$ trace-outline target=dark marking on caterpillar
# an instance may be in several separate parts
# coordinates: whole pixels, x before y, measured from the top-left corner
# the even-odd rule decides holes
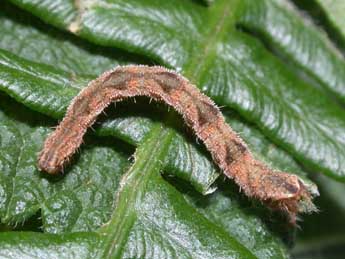
[[[74,108],[73,111],[73,115],[76,116],[80,113],[82,112],[86,113],[90,113],[89,104],[90,103],[86,101],[88,100],[82,99],[78,100],[76,100],[75,110]]]
[[[153,75],[154,80],[158,83],[165,92],[169,93],[174,90],[178,90],[181,86],[181,82],[179,78],[176,74],[165,71],[159,73],[157,73]]]
[[[82,138],[86,131],[94,122],[99,114],[112,102],[116,102],[128,97],[144,95],[154,99],[163,101],[177,110],[183,117],[187,123],[194,131],[198,138],[202,140],[216,162],[225,175],[232,179],[237,183],[247,196],[257,198],[273,208],[288,212],[291,222],[295,221],[296,215],[302,207],[298,207],[301,199],[311,201],[311,195],[298,177],[294,175],[273,170],[263,163],[255,159],[242,140],[225,121],[221,113],[210,98],[201,93],[196,87],[183,77],[162,67],[132,66],[116,68],[103,74],[93,81],[76,96],[71,103],[63,120],[53,133],[46,140],[39,156],[38,163],[39,168],[51,174],[57,173],[75,152],[82,142]]]
[[[243,154],[244,153],[248,150],[247,147],[238,140],[236,139],[231,139],[230,141],[233,143],[226,145],[226,154],[225,159],[228,165],[229,165],[235,161],[235,160],[240,159]]]
[[[231,163],[233,163],[235,161],[233,157],[233,154],[231,148],[227,147],[226,149],[226,153],[225,160],[227,164],[227,165],[231,165]]]
[[[132,76],[122,72],[123,71],[116,71],[115,70],[114,75],[109,76],[104,80],[103,84],[105,88],[111,88],[122,89],[126,89],[127,87],[126,83],[132,78]]]
[[[288,183],[284,183],[284,188],[286,188],[290,193],[294,193],[294,194],[298,192],[299,190],[296,186]]]
[[[238,148],[237,149],[240,153],[244,153],[247,149],[241,142],[235,140],[233,141],[234,145]]]
[[[270,180],[272,184],[277,185],[283,185],[286,190],[291,193],[297,193],[299,190],[296,186],[285,181],[284,180],[283,178],[279,177],[279,175],[271,175],[270,177],[269,175],[269,180]]]
[[[211,123],[217,120],[219,113],[218,109],[213,105],[207,102],[203,101],[199,102],[197,102],[198,118],[199,125],[202,126],[206,124],[207,123]]]

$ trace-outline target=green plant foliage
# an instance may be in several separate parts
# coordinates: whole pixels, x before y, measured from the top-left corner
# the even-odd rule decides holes
[[[154,0],[98,1],[9,0],[3,3],[0,12],[0,161],[0,232],[0,255],[9,258],[48,258],[289,258],[287,243],[292,240],[293,230],[280,215],[273,214],[256,201],[248,201],[231,181],[223,178],[202,144],[198,143],[177,114],[161,104],[151,103],[145,98],[129,100],[108,109],[87,136],[84,144],[62,176],[48,176],[36,169],[37,155],[46,136],[63,116],[72,98],[93,78],[116,65],[135,64],[161,64],[182,73],[221,106],[227,121],[245,140],[258,158],[267,162],[273,167],[298,174],[313,194],[317,194],[317,189],[304,170],[314,174],[320,172],[341,182],[345,180],[344,111],[341,105],[344,99],[344,59],[321,30],[304,17],[295,7],[285,1],[241,1],[235,0],[199,1],[185,0],[163,1]],[[297,245],[296,256],[312,254],[313,249],[301,250]],[[314,235],[308,227],[302,242],[309,243],[308,234]],[[334,206],[341,206],[341,199],[333,198]]]
[[[314,1],[321,6],[320,7],[323,9],[325,15],[328,19],[329,21],[334,27],[341,35],[341,37],[345,38],[345,18],[343,14],[343,11],[345,7],[345,3],[342,1],[318,0]]]

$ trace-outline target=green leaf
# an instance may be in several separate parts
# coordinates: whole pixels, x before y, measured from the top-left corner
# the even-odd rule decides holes
[[[66,175],[67,180],[63,179],[58,181],[58,187],[53,179],[49,179],[48,183],[45,182],[44,186],[40,186],[37,188],[36,182],[40,183],[40,181],[36,179],[41,175],[35,175],[39,173],[35,170],[31,173],[32,180],[30,180],[28,185],[33,185],[33,190],[38,189],[43,189],[42,193],[43,192],[48,192],[47,200],[41,208],[41,204],[30,204],[26,203],[27,206],[23,212],[19,215],[15,215],[15,208],[11,207],[14,210],[12,215],[14,220],[18,220],[19,216],[24,217],[26,211],[30,214],[27,214],[28,217],[33,214],[35,209],[37,210],[40,209],[42,210],[43,222],[44,231],[55,232],[68,231],[87,230],[93,226],[87,223],[91,223],[86,219],[82,221],[74,220],[77,218],[85,216],[89,210],[78,210],[73,207],[79,204],[83,204],[76,207],[83,208],[86,206],[81,202],[85,202],[87,205],[87,200],[76,200],[73,192],[66,197],[64,194],[66,189],[63,189],[62,193],[56,195],[45,190],[45,188],[54,189],[58,192],[63,185],[59,185],[61,181],[66,181],[66,185],[70,181],[74,182],[76,176],[74,175],[79,173],[72,170]],[[225,195],[221,195],[217,194],[218,199],[220,203],[227,204],[222,210],[227,211],[232,218],[235,219],[241,220],[243,225],[243,232],[232,234],[227,231],[224,234],[224,231],[217,234],[217,235],[226,236],[224,240],[232,240],[231,243],[236,245],[238,241],[233,241],[236,236],[243,244],[243,245],[247,245],[244,238],[243,242],[244,232],[248,238],[253,231],[255,232],[257,230],[255,228],[246,226],[247,221],[245,218],[243,219],[245,212],[241,212],[242,210],[239,203],[236,215],[237,216],[231,214],[231,204],[233,207],[236,202],[232,197],[236,197],[236,190],[231,196]],[[262,225],[262,229],[259,229],[261,234],[265,230],[267,239],[264,239],[257,243],[252,241],[248,248],[254,252],[256,248],[259,258],[265,258],[259,254],[264,254],[263,250],[271,253],[271,254],[280,258],[285,254],[283,246],[280,243],[270,232],[267,228],[264,222],[260,223],[260,220],[258,216],[261,213],[254,213],[254,215],[248,219],[255,221],[257,227],[258,222]],[[11,102],[7,105],[5,105],[7,100],[3,98],[1,103],[3,104],[2,109],[5,110],[9,117],[12,118],[11,120],[20,114],[25,118],[34,118],[35,121],[46,121],[46,118],[41,118],[37,115],[31,115],[27,111],[23,110],[19,110],[16,115],[10,107],[15,106],[15,103]],[[182,147],[188,147],[187,149],[189,156],[191,155],[196,156],[198,148],[192,147],[196,144],[190,144],[186,145],[186,139],[183,140],[182,144],[181,135],[174,135],[173,142],[174,144],[169,146],[170,150],[176,144],[179,148],[179,156],[183,157],[183,152],[180,152],[186,149]],[[192,163],[200,167],[191,167],[189,163],[190,163],[190,159],[184,163],[188,165],[187,170],[187,172],[193,171],[194,168],[198,170],[202,169],[206,171],[208,167],[203,161],[209,161],[208,159],[203,158],[203,160]],[[100,208],[96,206],[91,204],[95,208],[91,211],[102,211],[103,215],[99,215],[101,219],[95,222],[102,223],[102,219],[106,218],[108,213],[113,209],[110,206],[107,211],[104,207],[100,209]],[[29,137],[32,135],[31,130],[35,131],[36,133],[36,129],[27,128],[24,123],[24,126],[19,128],[21,130],[26,133],[25,137]],[[20,62],[25,62],[22,64],[28,65],[28,64],[32,65],[31,63],[21,59],[16,58],[13,56],[11,56],[12,61],[19,60],[18,66],[11,66],[14,67],[20,68]],[[167,157],[168,161],[172,161],[169,166],[172,168],[178,169],[178,166],[173,165],[172,163],[177,161],[173,159],[170,159],[176,156],[173,154]],[[36,159],[36,154],[38,150],[32,151],[31,156],[32,154],[31,163],[32,161],[31,167],[34,168]],[[40,75],[34,72],[36,72],[35,67],[29,66],[30,69],[25,70],[27,71],[31,71],[35,76],[28,78],[33,78]],[[122,119],[122,125],[120,128],[126,129],[130,128],[130,123],[125,123]],[[189,205],[184,205],[187,212],[191,210],[195,213],[195,209]],[[32,243],[30,243],[30,246],[35,247],[36,243],[35,239],[36,234],[33,234],[32,239]],[[8,236],[4,236],[3,242],[7,242],[12,243],[11,239],[8,238]],[[135,139],[135,131],[129,131],[128,135],[130,138],[133,134]],[[238,121],[238,127],[245,131],[244,126]],[[15,77],[20,76],[20,69],[12,76]],[[47,69],[47,66],[37,65],[36,69],[43,68]],[[152,124],[150,116],[145,120],[149,122],[148,125]],[[74,166],[79,168],[83,166],[81,165],[79,166],[80,161],[79,159],[77,164]],[[136,111],[128,111],[127,107],[127,113],[132,115]],[[173,197],[173,200],[175,200],[177,194],[175,190]],[[109,166],[113,167],[116,164],[108,162]],[[115,193],[115,190],[111,190],[111,193],[108,193],[109,196]],[[40,144],[45,136],[41,136],[39,142]],[[208,163],[212,166],[210,171],[214,171],[213,165],[209,162]],[[116,136],[116,129],[112,131],[112,134]],[[137,243],[131,243],[128,249],[131,250],[130,247]],[[39,148],[39,143],[32,148]],[[265,148],[263,144],[263,150],[267,151],[270,149]],[[168,185],[166,185],[169,190],[174,190]],[[199,195],[199,200],[206,199]],[[260,142],[264,140],[257,139],[256,138],[256,142]],[[84,156],[87,156],[83,150],[83,156],[81,156],[80,159]],[[206,225],[211,224],[212,226],[216,223],[205,223]],[[114,123],[115,119],[111,121],[107,121],[110,123]],[[93,227],[94,229],[98,226],[94,223]],[[285,156],[288,162],[289,158],[286,154]],[[200,172],[197,176],[204,176]],[[206,220],[202,217],[198,216],[204,221]],[[66,238],[66,242],[68,243],[69,238]],[[200,152],[205,156],[204,151]],[[57,74],[55,78],[60,78]],[[132,119],[132,123],[137,120]],[[15,121],[16,126],[19,121]],[[100,164],[104,161],[100,159]],[[108,181],[109,179],[107,178],[103,181]],[[159,194],[159,196],[166,194],[164,192],[163,194]],[[161,185],[165,182],[160,181]],[[195,224],[194,222],[193,227],[196,228]],[[221,226],[217,228],[223,228],[222,224]],[[34,248],[30,251],[36,251]],[[13,157],[17,156],[16,152]],[[30,122],[29,124],[31,125],[34,123]],[[247,131],[251,131],[249,127]],[[105,156],[104,160],[108,160]],[[22,183],[25,181],[20,181],[18,182]],[[73,186],[72,184],[71,189],[74,189]],[[225,249],[229,249],[228,245]],[[239,248],[236,250],[244,250]],[[16,254],[16,256],[20,256],[20,254]],[[23,127],[27,130],[22,130]],[[55,210],[50,209],[55,207]],[[177,206],[177,213],[179,209]],[[50,243],[54,245],[53,241]],[[120,108],[119,110],[125,111]],[[30,83],[30,80],[26,81]],[[58,82],[60,80],[54,80]],[[169,153],[173,151],[169,150]],[[88,157],[84,158],[88,160]],[[59,206],[63,204],[65,206]],[[249,252],[243,252],[245,254]],[[4,122],[6,120],[1,120]],[[40,130],[42,128],[39,126]],[[108,128],[109,133],[110,128]],[[165,190],[161,187],[159,188]],[[149,230],[146,231],[149,233]],[[149,129],[152,127],[151,125]],[[85,184],[87,185],[87,181]],[[20,187],[18,184],[18,188]],[[95,190],[97,194],[97,190]],[[224,198],[220,198],[224,196]],[[73,201],[69,203],[69,201]],[[149,211],[145,213],[149,213]],[[124,115],[121,116],[125,117]],[[261,136],[262,139],[264,138]],[[202,206],[205,207],[206,205]],[[255,142],[255,136],[254,139]],[[21,144],[18,145],[21,146]],[[52,197],[49,196],[52,195]]]
[[[123,144],[114,150],[118,143],[99,140],[95,143],[90,140],[73,166],[64,177],[56,179],[42,175],[35,169],[36,155],[45,136],[51,130],[44,127],[55,125],[49,119],[30,112],[3,96],[1,100],[3,115],[1,122],[12,124],[11,130],[22,132],[22,138],[18,137],[18,145],[11,145],[14,150],[10,157],[15,160],[20,149],[27,150],[25,161],[30,161],[16,178],[8,177],[6,181],[11,188],[16,182],[16,189],[22,191],[21,186],[30,193],[37,192],[45,194],[30,195],[38,198],[28,200],[31,202],[22,202],[20,195],[15,196],[11,206],[2,205],[8,216],[2,220],[14,223],[25,220],[41,209],[43,229],[46,232],[59,233],[63,232],[96,230],[98,226],[111,219],[110,214],[116,204],[106,206],[109,197],[114,198],[118,184],[113,168],[117,166],[117,172],[121,172],[120,166],[112,161],[117,157],[124,157],[121,151],[110,160],[106,154],[124,149]],[[168,210],[178,214],[184,208],[185,213],[194,217],[181,217],[176,223],[186,224],[189,231],[202,231],[202,235],[191,234],[190,242],[204,239],[205,232],[214,233],[215,238],[206,240],[211,243],[204,244],[203,252],[217,256],[222,250],[225,254],[239,253],[247,259],[257,253],[257,258],[265,258],[265,252],[277,258],[286,258],[285,248],[279,240],[260,219],[262,212],[253,210],[253,214],[250,218],[237,201],[239,197],[237,189],[230,195],[216,192],[214,198],[224,205],[221,210],[228,213],[231,218],[242,222],[242,231],[233,232],[231,228],[223,229],[224,225],[215,220],[208,220],[206,216],[196,211],[195,206],[183,200],[181,194],[164,181],[159,179],[154,185],[155,196],[162,197],[171,191],[170,198],[172,205],[168,205]],[[79,239],[79,235],[46,235],[46,242],[39,242],[46,234],[30,233],[17,235],[5,234],[0,237],[1,247],[4,253],[10,253],[18,258],[25,254],[36,258],[38,253],[44,258],[46,252],[62,257],[66,254],[75,257],[87,254],[94,258],[94,253],[103,253],[105,248],[99,248],[93,233],[89,232]],[[113,117],[110,110],[109,116],[103,119],[101,126],[96,129],[102,135],[110,135],[119,137],[132,144],[140,144],[151,129],[155,120],[162,112],[161,108],[153,108],[145,102],[138,102],[135,107],[131,102],[117,108]],[[216,177],[215,168],[204,150],[195,145],[195,140],[185,136],[186,132],[171,132],[173,138],[168,150],[170,155],[166,157],[166,172],[189,180],[192,176],[206,178],[209,172]],[[37,90],[42,88],[46,79],[51,87],[64,87],[58,83],[69,81],[63,76],[70,74],[38,63],[47,63],[35,56],[36,63],[26,61],[3,51],[4,56],[2,73],[12,72],[12,77],[2,77],[11,80],[19,79],[23,75],[26,79],[28,90],[38,82]],[[163,230],[151,229],[148,221],[141,222],[144,215],[157,212],[158,208],[153,211],[148,208],[145,212],[143,208],[139,210],[136,223],[122,241],[126,253],[140,253],[152,258],[147,250],[134,250],[134,247],[147,247],[149,243],[133,239],[136,233],[154,238],[151,245],[157,248],[157,240],[162,240],[162,251],[171,251],[172,255],[178,253],[190,255],[190,251],[174,240],[178,235],[167,239]],[[265,232],[264,238],[257,241],[246,242],[254,232],[257,236]],[[90,159],[94,163],[94,156],[101,157],[98,162],[100,166],[89,168]],[[209,198],[198,194],[197,201],[205,200],[202,208],[207,208]],[[247,224],[250,220],[263,227],[258,230]],[[175,159],[176,155],[180,157],[190,157],[181,164]],[[88,178],[93,179],[100,187],[93,188]],[[213,252],[210,248],[216,241],[219,251]],[[18,199],[20,204],[24,204],[19,214],[16,206]],[[257,133],[259,138],[255,142],[264,142],[264,137]],[[28,147],[33,135],[35,139],[35,145]],[[99,150],[104,147],[105,153],[92,152],[93,149]],[[278,151],[289,161],[289,157],[284,152]],[[46,73],[51,73],[52,77],[42,77]],[[112,189],[102,187],[111,183]],[[55,56],[59,60],[63,60],[65,56]],[[204,224],[194,221],[196,216]],[[244,129],[242,123],[238,122],[239,128]],[[22,142],[27,142],[28,146],[22,147]],[[269,150],[262,145],[263,152]],[[22,246],[16,245],[19,239]],[[236,207],[236,214],[231,213]],[[113,178],[107,177],[110,172]],[[128,110],[128,105],[134,107]],[[22,168],[23,162],[17,168]],[[149,199],[147,205],[152,205]],[[107,231],[112,233],[112,227]],[[131,242],[126,241],[130,236]],[[67,106],[61,102],[61,106]],[[164,201],[165,208],[167,200]],[[138,134],[137,129],[142,133]]]
[[[55,124],[49,117],[61,119],[70,101],[88,81],[114,64],[151,63],[166,65],[184,74],[222,106],[228,122],[249,144],[257,156],[279,169],[296,173],[302,176],[309,189],[316,193],[316,188],[289,154],[273,145],[272,140],[309,168],[320,170],[343,181],[344,167],[342,163],[344,156],[342,132],[344,128],[343,110],[311,81],[307,83],[286,62],[297,64],[313,77],[312,68],[316,59],[309,65],[298,60],[298,46],[286,55],[276,35],[265,41],[287,56],[282,59],[263,46],[256,37],[237,30],[244,27],[243,14],[252,15],[256,5],[250,2],[217,0],[208,8],[197,1],[81,1],[76,3],[68,1],[12,1],[30,12],[23,12],[6,3],[0,13],[0,30],[6,37],[0,37],[0,89],[18,101],[0,95],[1,122],[0,181],[0,219],[7,224],[23,223],[38,214],[42,217],[42,230],[47,233],[0,233],[1,253],[18,258],[23,256],[43,258],[52,255],[57,257],[134,258],[289,258],[286,249],[279,237],[287,238],[287,233],[279,233],[284,227],[284,220],[280,219],[277,226],[273,221],[278,220],[259,204],[248,201],[230,181],[215,180],[219,175],[206,150],[182,127],[183,121],[172,112],[166,112],[166,107],[149,104],[147,99],[126,102],[109,111],[100,120],[65,175],[58,177],[49,177],[36,171],[36,157],[42,142]],[[304,18],[269,1],[264,8],[276,10],[277,19],[289,12],[290,19],[298,17],[297,28],[305,29]],[[332,48],[322,47],[325,40],[318,29],[312,29],[314,37],[305,38],[300,44],[318,40],[324,56],[334,55]],[[53,28],[49,24],[75,32],[75,36]],[[130,164],[127,160],[133,152],[132,146],[138,146]],[[99,45],[112,47],[102,47],[85,42],[80,37]],[[325,89],[333,89],[331,83],[325,82]],[[48,24],[39,21],[28,13],[38,16]],[[213,191],[217,187],[216,191],[208,196],[200,195]],[[31,110],[26,109],[16,102],[22,103]],[[127,54],[132,51],[141,56]],[[13,18],[19,12],[21,18]]]
[[[329,38],[308,20],[304,18],[302,14],[288,1],[271,0],[265,1],[253,1],[247,0],[243,9],[243,13],[239,13],[239,18],[238,25],[245,30],[255,34],[262,38],[265,43],[285,62],[290,62],[292,69],[297,70],[295,73],[305,73],[312,81],[316,86],[318,81],[324,89],[330,91],[335,97],[340,98],[344,103],[345,99],[345,62],[343,56],[333,45]]]
[[[158,5],[156,0],[117,2],[119,1],[91,1],[81,2],[75,6],[69,2],[49,4],[50,0],[42,1],[32,1],[12,0],[12,2],[31,12],[47,22],[72,32],[81,37],[100,45],[117,47],[141,54],[180,71],[219,104],[233,108],[248,120],[254,123],[274,142],[288,151],[301,163],[309,169],[325,173],[341,181],[345,180],[345,167],[342,162],[345,158],[343,131],[345,130],[345,119],[342,115],[342,108],[313,84],[302,81],[299,74],[293,72],[280,60],[264,48],[256,38],[237,30],[235,26],[243,13],[243,9],[249,9],[254,2],[219,0],[208,8],[191,1],[166,1]],[[298,46],[290,50],[294,55],[287,55],[288,59],[305,67],[301,62],[306,60],[296,58],[299,54]],[[320,49],[321,57],[335,57],[335,52],[325,46]],[[321,46],[326,45],[320,36],[305,39],[301,43],[308,45],[313,43],[316,37]],[[334,67],[344,69],[337,57],[330,60]],[[261,8],[275,8],[274,2],[270,1],[265,5],[261,4]],[[312,64],[309,70],[318,65],[320,60],[307,60]],[[300,31],[306,26],[301,21],[296,24]],[[70,10],[65,12],[55,12],[53,8]],[[325,82],[327,89],[334,89],[330,82]],[[340,70],[336,77],[342,77],[344,73]],[[313,29],[308,34],[313,35],[318,32]],[[279,35],[272,35],[276,42]],[[285,12],[276,12],[284,17]]]
[[[47,26],[36,18],[4,2],[0,14],[0,25],[2,36],[0,39],[0,47],[4,50],[14,53],[32,61],[39,60],[39,63],[54,65],[57,68],[75,73],[96,75],[117,65],[125,65],[135,62],[146,63],[150,62],[146,58],[131,55],[125,51],[121,51],[113,48],[102,48],[93,44],[89,44],[72,35],[64,33],[52,27]]]

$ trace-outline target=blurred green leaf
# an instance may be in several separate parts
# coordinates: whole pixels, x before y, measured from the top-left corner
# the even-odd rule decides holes
[[[345,37],[345,18],[343,14],[344,14],[345,8],[345,4],[343,1],[339,0],[315,0],[316,3],[318,3],[325,13],[330,22],[334,27],[341,35],[341,36],[344,40]]]
[[[345,216],[345,203],[344,199],[345,191],[345,185],[342,183],[336,182],[319,174],[318,176],[314,178],[319,187],[321,196],[318,203],[321,211],[319,213],[307,216],[301,224],[301,228],[297,241],[296,246],[293,251],[294,259],[317,259],[321,258],[334,259],[343,258],[345,250],[345,225],[342,223]]]

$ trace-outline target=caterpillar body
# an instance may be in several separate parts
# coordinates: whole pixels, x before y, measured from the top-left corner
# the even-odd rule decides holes
[[[110,103],[120,101],[125,98],[137,96],[147,96],[158,101],[162,101],[175,109],[181,115],[188,126],[192,128],[198,138],[202,140],[213,159],[227,177],[231,178],[237,183],[247,196],[256,198],[274,208],[287,212],[293,223],[300,208],[298,203],[302,200],[310,200],[311,196],[301,180],[295,175],[273,170],[262,162],[255,159],[245,143],[225,121],[220,111],[210,98],[203,94],[184,77],[162,67],[155,66],[151,67],[145,66],[121,66],[104,73],[96,79],[90,82],[72,101],[63,120],[56,129],[46,140],[39,156],[38,163],[39,168],[53,175],[62,170],[64,165],[82,143],[82,139],[87,130],[95,121],[97,117]]]

